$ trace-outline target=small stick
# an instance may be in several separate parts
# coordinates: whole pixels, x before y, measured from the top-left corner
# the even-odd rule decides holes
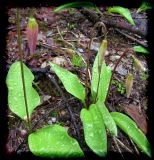
[[[124,159],[124,157],[121,151],[121,149],[120,149],[115,137],[113,137],[113,140],[117,148],[123,159]]]
[[[125,36],[131,40],[136,42],[144,47],[148,47],[148,45],[146,43],[142,42],[135,38],[125,33],[118,29],[115,29],[117,32]]]

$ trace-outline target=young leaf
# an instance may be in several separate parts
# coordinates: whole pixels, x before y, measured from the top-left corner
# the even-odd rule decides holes
[[[73,2],[65,4],[60,6],[55,9],[54,10],[55,13],[57,13],[65,9],[69,8],[82,7],[89,7],[94,8],[95,7],[93,3],[84,1],[80,2]]]
[[[30,134],[28,138],[28,142],[30,150],[34,155],[42,157],[51,158],[64,158],[79,157],[83,157],[84,155],[77,141],[73,138],[69,136],[65,128],[62,127],[58,125],[49,125],[45,127],[40,129],[35,132]]]
[[[110,132],[112,135],[117,136],[117,127],[113,119],[108,110],[103,102],[99,101],[95,104],[97,105],[98,109],[100,112],[102,116],[105,126]]]
[[[130,11],[126,8],[118,6],[114,6],[116,7],[109,7],[108,11],[110,12],[117,13],[118,13],[127,19],[130,24],[135,25],[134,20],[132,18]]]
[[[136,13],[137,13],[148,10],[153,8],[152,5],[151,5],[147,2],[142,2],[141,6],[139,7]]]
[[[77,76],[74,74],[70,72],[65,69],[64,69],[57,65],[51,62],[50,63],[51,69],[53,70],[62,82],[66,90],[71,94],[79,99],[84,103],[85,103],[85,89],[81,83],[80,82]]]
[[[126,94],[127,98],[129,98],[132,90],[133,84],[133,74],[129,73],[127,76],[126,81]]]
[[[108,89],[111,76],[112,73],[110,68],[106,66],[105,61],[103,61],[101,72],[100,78],[100,82],[98,92],[98,99],[103,102],[104,102],[107,94]],[[99,76],[98,65],[98,54],[95,59],[94,64],[92,70],[92,74],[91,89],[91,90],[93,101],[96,97],[97,88]]]
[[[104,124],[102,116],[96,105],[97,104],[93,104],[88,108],[90,109],[85,109],[85,108],[81,110],[80,117],[82,121],[83,125],[84,133],[85,140],[87,144],[97,155],[101,156],[101,157],[106,155],[107,153],[107,138]]]
[[[24,98],[23,85],[21,74],[21,71],[20,62],[16,62],[12,64],[7,75],[6,80],[7,85],[8,89],[8,103],[10,110],[21,118],[24,119],[26,115],[26,110]],[[38,94],[34,88],[32,87],[32,83],[34,79],[34,77],[32,73],[28,67],[24,64],[23,63],[24,75],[25,83],[27,99],[29,115],[31,115],[33,111],[40,103],[40,98]]]
[[[137,126],[136,124],[132,119],[125,115],[121,113],[117,112],[112,112],[111,115],[115,121],[118,126],[119,127],[133,140],[140,149],[150,157],[151,157],[151,152],[150,145],[146,137],[143,133]]]
[[[143,53],[148,54],[149,54],[149,51],[145,48],[141,46],[134,46],[133,48],[135,52]]]

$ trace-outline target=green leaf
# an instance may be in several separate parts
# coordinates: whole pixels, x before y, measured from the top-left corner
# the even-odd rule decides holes
[[[148,10],[153,8],[152,5],[151,5],[147,2],[142,2],[141,6],[138,8],[137,13]]]
[[[135,52],[146,53],[144,54],[149,54],[149,51],[145,48],[141,46],[134,46],[133,48]]]
[[[104,124],[102,116],[96,105],[97,104],[92,104],[88,110],[84,108],[84,109],[81,110],[80,117],[82,121],[83,125],[84,133],[85,140],[87,144],[97,155],[101,156],[101,157],[106,155],[107,153],[107,138]]]
[[[111,68],[107,67],[105,63],[105,60],[102,65],[101,73],[100,77],[100,81],[98,93],[98,98],[99,100],[104,102],[106,97],[109,85],[112,72],[111,73]],[[99,77],[98,66],[98,54],[95,59],[94,64],[92,70],[92,74],[91,89],[92,96],[93,100],[95,99],[97,90],[98,81]]]
[[[96,104],[98,108],[98,109],[102,115],[103,120],[106,128],[109,130],[112,135],[117,136],[117,127],[114,120],[113,119],[110,113],[103,102],[98,101]]]
[[[11,111],[20,117],[20,118],[25,119],[26,115],[26,110],[24,96],[23,88],[23,84],[21,76],[21,71],[20,62],[16,62],[12,64],[7,75],[6,80],[7,85],[8,89],[8,104]],[[26,91],[28,107],[30,117],[33,111],[40,103],[40,98],[38,94],[34,88],[32,87],[32,83],[34,79],[34,77],[32,73],[28,67],[24,64],[23,65],[24,75]]]
[[[151,152],[150,145],[146,137],[142,131],[138,128],[136,124],[132,119],[125,115],[121,113],[117,112],[112,112],[111,115],[115,121],[118,126],[133,140],[140,149],[150,157],[151,157]]]
[[[108,11],[110,12],[117,13],[118,13],[127,19],[130,24],[135,25],[134,20],[132,18],[130,11],[126,8],[118,6],[114,6],[116,7],[109,7]]]
[[[52,69],[56,74],[62,82],[66,90],[71,94],[79,99],[84,103],[85,103],[85,89],[76,75],[57,65],[51,62],[50,61],[50,65]]]
[[[90,2],[83,1],[81,2],[73,2],[65,4],[60,6],[55,9],[54,10],[55,13],[57,13],[65,9],[69,8],[82,7],[87,7],[94,8],[94,4]]]
[[[77,141],[73,138],[69,136],[65,128],[62,127],[58,125],[49,125],[45,127],[40,129],[35,132],[30,134],[28,138],[28,142],[30,150],[34,155],[42,157],[55,158],[65,158],[70,157],[68,158],[75,157],[83,157],[84,155]]]

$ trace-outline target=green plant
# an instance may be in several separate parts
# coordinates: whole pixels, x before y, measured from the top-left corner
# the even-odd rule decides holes
[[[54,10],[55,13],[57,13],[65,9],[70,8],[82,7],[86,7],[95,8],[94,4],[90,2],[83,1],[81,2],[73,2],[65,4],[60,6],[55,9]]]
[[[141,80],[147,80],[149,78],[149,74],[142,71],[140,75]]]
[[[80,100],[83,104],[84,108],[81,110],[80,115],[83,124],[84,134],[85,140],[87,144],[97,155],[101,156],[106,156],[107,152],[107,138],[106,129],[113,137],[117,137],[118,134],[117,127],[118,126],[134,141],[141,150],[149,156],[151,155],[150,145],[146,137],[137,126],[134,121],[127,116],[121,113],[115,112],[110,113],[105,105],[105,101],[108,94],[110,83],[112,79],[113,75],[110,67],[106,66],[105,60],[104,59],[105,53],[107,50],[107,40],[105,39],[102,43],[99,50],[94,62],[92,70],[92,78],[91,83],[90,87],[89,84],[87,79],[86,80],[86,88],[82,85],[79,79],[76,75],[65,69],[49,61],[51,68],[56,74],[59,78],[68,92]],[[31,152],[37,156],[54,158],[61,157],[80,157],[85,156],[79,145],[77,141],[69,136],[64,128],[58,124],[54,125],[48,125],[40,129],[33,131],[31,120],[31,116],[34,110],[40,102],[40,98],[37,92],[32,86],[32,82],[34,78],[33,74],[30,70],[22,61],[21,38],[20,34],[19,11],[17,17],[19,53],[20,60],[12,64],[7,75],[6,80],[7,85],[8,89],[8,104],[12,112],[13,112],[23,120],[27,125],[29,133],[28,136],[28,144]],[[91,90],[91,98],[92,102],[89,106],[86,99],[89,99],[87,90],[89,87]],[[86,70],[89,66],[87,61]],[[87,71],[86,73],[86,78],[88,79]],[[124,52],[123,56],[126,54]]]
[[[109,130],[110,134],[114,137],[117,136],[117,126],[119,126],[137,145],[141,150],[149,156],[151,155],[150,145],[146,137],[142,132],[137,126],[134,121],[127,116],[121,113],[115,112],[110,113],[107,108],[105,104],[105,100],[108,92],[108,89],[111,77],[111,68],[107,67],[104,60],[104,56],[107,49],[107,41],[103,40],[97,55],[95,59],[92,71],[91,91],[92,99],[92,103],[89,107],[86,103],[86,94],[85,90],[77,76],[49,61],[51,68],[56,74],[59,78],[68,92],[76,97],[82,101],[84,106],[80,113],[80,117],[82,121],[83,125],[84,133],[85,140],[87,144],[97,155],[101,156],[106,156],[107,152],[107,137],[105,129]],[[69,83],[68,81],[69,78]]]
[[[116,80],[112,80],[112,84],[116,86],[117,87],[117,91],[121,94],[124,94],[126,90],[125,89],[125,85],[123,83]]]
[[[144,12],[150,9],[152,9],[152,5],[151,5],[147,2],[143,1],[140,7],[138,8],[137,13],[144,11]]]
[[[133,48],[135,52],[144,53],[145,54],[149,54],[149,51],[145,48],[141,46],[134,46]]]
[[[19,54],[20,60],[16,62],[11,65],[8,73],[6,78],[6,82],[8,89],[8,105],[11,111],[21,118],[24,121],[28,128],[28,144],[31,152],[35,155],[43,157],[48,157],[52,158],[63,157],[67,158],[68,157],[81,157],[85,156],[79,145],[77,141],[73,138],[69,136],[64,127],[61,126],[57,124],[58,125],[48,125],[42,128],[35,131],[33,129],[31,120],[32,114],[34,110],[40,103],[40,99],[39,95],[36,91],[32,86],[32,83],[34,79],[34,76],[28,67],[23,63],[22,58],[23,57],[21,47],[21,42],[20,25],[19,20],[20,22],[20,16],[18,8],[17,10],[17,22],[18,36]],[[35,37],[31,37],[34,38],[35,41]]]
[[[130,24],[135,25],[134,20],[132,18],[130,11],[126,8],[118,6],[113,6],[115,7],[109,7],[108,12],[113,13],[118,13],[127,19]]]

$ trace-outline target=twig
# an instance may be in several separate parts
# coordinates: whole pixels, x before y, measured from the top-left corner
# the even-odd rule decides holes
[[[130,139],[131,142],[135,150],[138,155],[140,154],[137,148],[132,140]]]
[[[125,36],[131,40],[136,42],[141,45],[145,47],[147,47],[149,46],[145,43],[127,34],[118,29],[115,29],[117,32]]]
[[[115,20],[116,19],[112,20],[114,19],[105,18],[105,16],[98,16],[97,12],[94,11],[87,8],[83,8],[82,10],[81,8],[81,13],[85,15],[89,20],[95,23],[100,21],[101,22],[102,22],[109,26],[114,27],[121,29],[124,29],[130,31],[130,32],[138,34],[144,37],[147,35],[147,31],[146,29],[142,29],[136,26],[134,26],[123,20],[118,18]]]
[[[121,148],[120,150],[118,143],[117,145],[117,141],[115,137],[113,137],[113,140],[117,148],[123,159],[124,159],[124,157],[121,151]]]
[[[125,149],[129,152],[132,153],[132,151],[126,146],[118,139],[116,137],[117,142]]]

